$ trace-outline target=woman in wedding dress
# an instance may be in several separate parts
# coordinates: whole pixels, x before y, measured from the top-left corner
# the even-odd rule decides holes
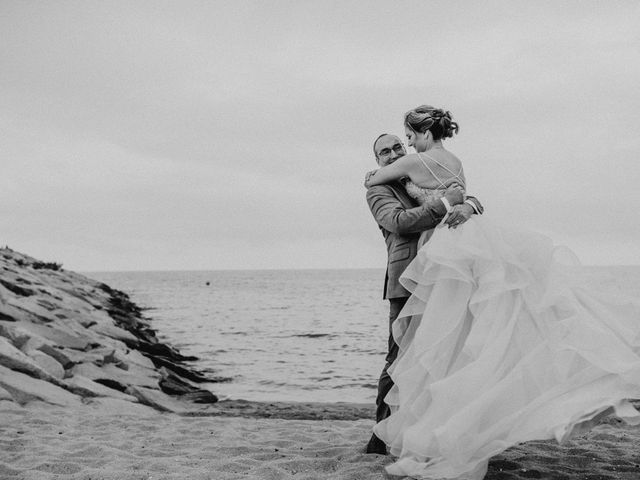
[[[640,305],[630,298],[603,295],[586,287],[583,272],[572,254],[542,235],[493,223],[486,215],[476,215],[457,228],[438,227],[427,234],[417,256],[404,273],[400,281],[412,294],[392,331],[401,352],[389,371],[395,385],[385,399],[393,413],[373,428],[376,435],[384,441],[398,461],[387,467],[389,473],[417,478],[479,480],[486,474],[489,458],[516,444],[530,440],[555,439],[561,442],[592,427],[602,416],[613,413],[631,424],[640,423],[640,414],[627,400],[640,398]],[[406,191],[419,202],[438,195],[451,183],[466,184],[461,161],[443,147],[442,140],[458,132],[449,112],[423,105],[405,114],[407,142],[417,150],[368,176],[366,185],[379,185],[408,176]]]

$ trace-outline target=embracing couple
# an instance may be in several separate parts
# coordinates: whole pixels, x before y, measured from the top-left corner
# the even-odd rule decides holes
[[[627,400],[640,398],[640,306],[634,299],[608,297],[583,287],[582,271],[573,257],[538,233],[511,228],[491,221],[476,198],[466,195],[466,181],[461,160],[443,146],[443,141],[459,131],[449,111],[424,105],[405,113],[404,126],[408,144],[416,153],[408,153],[397,135],[383,134],[374,141],[373,149],[379,169],[366,174],[367,202],[384,238],[389,252],[383,297],[389,301],[389,341],[386,362],[379,380],[375,428],[366,452],[394,455],[397,459],[387,469],[389,473],[417,478],[482,480],[491,457],[520,442],[555,438],[559,443],[594,426],[603,416],[613,413],[630,423],[640,423],[640,414]]]

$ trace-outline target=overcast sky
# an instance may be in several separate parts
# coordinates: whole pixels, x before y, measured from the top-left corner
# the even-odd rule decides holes
[[[542,232],[573,249],[585,264],[640,264],[640,1],[400,1],[173,1],[0,1],[0,243],[44,260],[62,262],[66,268],[78,270],[148,270],[384,267],[386,256],[383,239],[367,207],[362,184],[364,173],[375,166],[370,143],[381,132],[403,133],[403,112],[425,102],[451,111],[460,125],[460,135],[445,144],[464,161],[469,191],[480,199],[491,217]]]

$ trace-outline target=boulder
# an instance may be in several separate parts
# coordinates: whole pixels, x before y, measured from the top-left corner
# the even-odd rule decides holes
[[[59,263],[41,262],[7,248],[0,248],[0,365],[15,372],[20,377],[33,377],[47,382],[28,383],[33,388],[22,391],[13,383],[7,381],[0,399],[10,396],[21,402],[39,400],[35,385],[51,384],[53,400],[40,399],[63,405],[75,394],[86,399],[109,397],[130,405],[142,398],[149,405],[162,410],[181,411],[194,403],[217,402],[217,396],[199,387],[194,383],[216,381],[189,364],[198,358],[182,355],[176,348],[159,341],[149,319],[142,316],[142,309],[133,303],[127,294],[79,274],[61,269]],[[56,395],[59,389],[68,393]],[[167,393],[179,398],[174,401]]]
[[[61,388],[46,381],[34,378],[23,373],[0,366],[0,387],[9,392],[14,400],[21,405],[25,404],[32,401],[42,401],[46,403],[63,406],[78,406],[82,404],[81,399],[77,396]]]
[[[65,369],[70,367],[74,364],[69,358],[61,349],[56,347],[44,338],[37,335],[31,334],[18,326],[9,324],[8,325],[4,322],[0,322],[0,335],[8,339],[15,347],[20,349],[26,353],[33,350],[39,350],[52,357],[60,363]]]
[[[80,375],[95,381],[100,380],[111,380],[127,386],[131,385],[159,389],[160,374],[156,371],[137,366],[133,366],[128,370],[124,370],[112,364],[107,364],[100,366],[90,363],[83,363],[74,366],[71,370],[73,376]]]
[[[93,338],[82,337],[58,325],[42,325],[24,321],[20,321],[18,324],[20,328],[34,335],[46,338],[50,343],[67,348],[79,350],[85,350],[91,345]]]
[[[7,390],[0,386],[0,401],[13,401],[13,397],[11,395]]]
[[[192,368],[188,368],[179,364],[175,361],[172,361],[164,357],[158,356],[150,356],[150,358],[157,368],[161,368],[163,367],[188,380],[199,383],[209,382],[211,380],[203,374]]]
[[[3,321],[9,321],[13,322],[17,320],[15,316],[8,313],[6,308],[0,308],[0,320]]]
[[[14,319],[18,321],[22,320],[41,324],[45,324],[53,321],[53,317],[47,310],[36,304],[32,298],[27,299],[15,298],[8,301],[6,305],[11,308],[12,314],[9,315],[14,317]]]
[[[23,297],[27,297],[31,296],[35,294],[34,290],[30,288],[21,286],[16,283],[0,278],[0,283],[4,288],[12,293],[17,296]]]
[[[160,371],[162,375],[162,378],[159,383],[161,390],[168,394],[177,396],[182,400],[187,400],[194,403],[215,403],[218,401],[218,397],[209,391],[198,387],[167,369],[161,367]]]
[[[50,356],[56,360],[62,365],[65,370],[71,368],[75,364],[69,357],[62,349],[48,343],[44,343],[37,348],[37,349]]]
[[[90,363],[95,362],[100,363],[104,357],[104,352],[97,349],[86,351],[82,351],[61,347],[55,347],[59,352],[66,357],[71,364],[69,367],[65,367],[66,369],[70,368],[74,365],[82,363]],[[54,355],[44,350],[44,351],[54,357]]]
[[[62,379],[65,374],[65,370],[61,364],[54,358],[43,352],[39,350],[31,350],[26,353],[33,361],[52,376],[58,379]]]
[[[134,346],[138,344],[138,339],[128,331],[116,326],[112,323],[107,323],[106,321],[102,321],[96,323],[89,328],[91,330],[107,337],[121,341],[128,346]]]
[[[33,336],[30,333],[19,327],[13,323],[8,323],[10,322],[0,320],[0,336],[7,338],[15,347],[21,349],[24,344]]]
[[[145,368],[151,369],[155,369],[154,363],[148,358],[136,350],[127,350],[122,357],[126,363],[138,365]]]
[[[127,393],[136,397],[140,403],[147,405],[161,411],[179,413],[183,413],[193,410],[188,403],[179,401],[160,391],[148,388],[131,386],[127,389]]]
[[[68,389],[74,393],[83,397],[108,397],[123,400],[134,403],[138,402],[137,398],[101,384],[80,375],[76,375],[67,379],[66,382]]]
[[[45,380],[56,385],[61,385],[61,382],[42,368],[32,359],[24,353],[16,348],[4,337],[0,337],[0,365],[15,371],[25,373],[33,377]]]

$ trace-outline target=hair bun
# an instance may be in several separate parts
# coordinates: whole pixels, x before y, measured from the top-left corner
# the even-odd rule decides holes
[[[417,132],[423,133],[427,131],[431,132],[435,140],[451,137],[458,132],[459,127],[457,123],[453,121],[451,113],[440,108],[435,108],[428,105],[422,105],[410,111],[405,114],[405,125]]]
[[[452,116],[450,111],[446,111],[442,109],[437,109],[434,113],[435,120],[439,124],[442,134],[442,138],[449,138],[458,132],[458,127],[457,123],[453,122]]]

